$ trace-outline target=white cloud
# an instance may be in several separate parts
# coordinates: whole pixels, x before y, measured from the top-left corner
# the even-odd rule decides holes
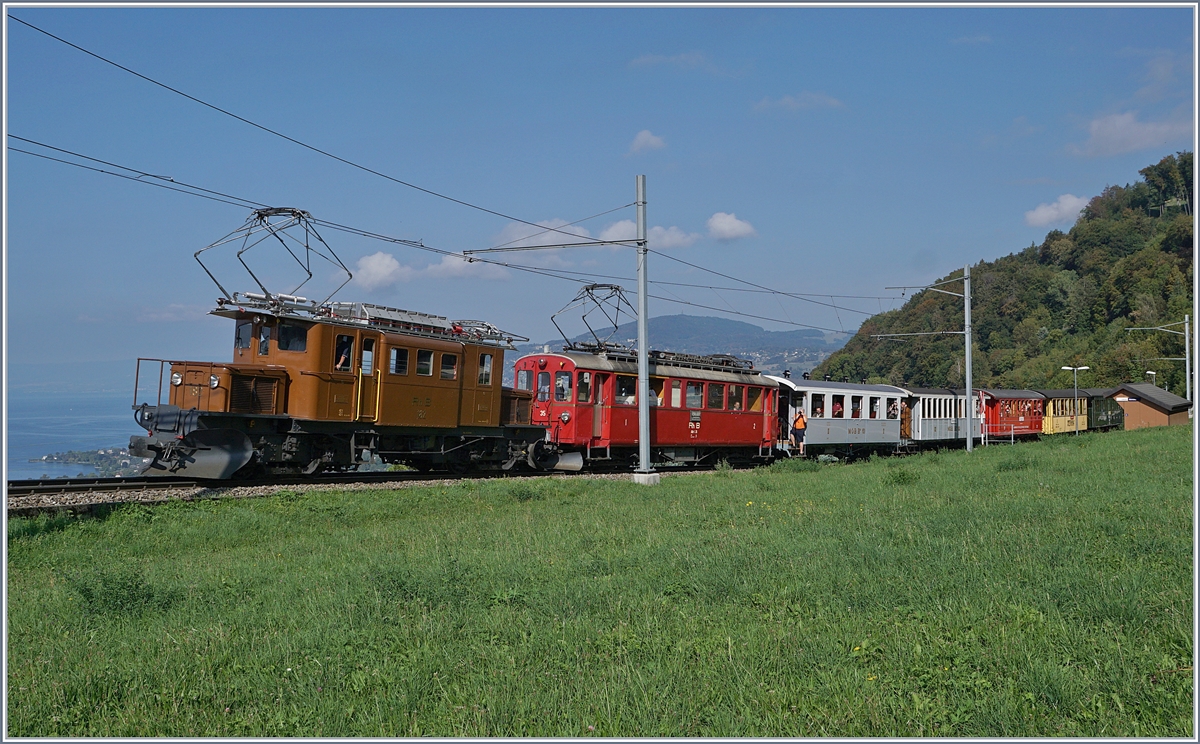
[[[844,108],[844,102],[820,92],[803,91],[795,95],[785,95],[775,101],[767,97],[754,106],[755,111],[764,111],[776,109],[791,110],[791,111],[836,108]]]
[[[360,258],[357,263],[354,275],[354,281],[369,291],[377,288],[394,284],[401,281],[409,281],[414,271],[411,267],[401,265],[391,254],[380,251],[374,254]]]
[[[756,231],[749,222],[737,219],[734,213],[717,212],[706,222],[710,236],[719,240],[732,240],[755,235]]]
[[[1063,194],[1052,204],[1043,203],[1034,209],[1025,213],[1025,223],[1031,226],[1039,227],[1057,223],[1062,223],[1075,220],[1079,213],[1088,203],[1089,199],[1069,194]]]
[[[667,146],[665,141],[660,137],[653,134],[648,130],[643,130],[638,132],[630,147],[629,153],[631,154],[645,150],[661,149]]]
[[[353,281],[368,291],[424,278],[433,279],[470,278],[495,279],[507,278],[508,274],[502,267],[480,262],[472,262],[456,256],[443,256],[440,262],[432,264],[420,269],[401,264],[392,254],[380,252],[358,259]]]
[[[703,236],[696,233],[689,233],[676,226],[665,228],[661,226],[651,226],[647,232],[647,242],[650,247],[664,249],[690,246]],[[608,226],[598,236],[600,240],[617,241],[636,240],[636,223],[631,220],[622,220]]]
[[[458,278],[495,279],[503,279],[508,277],[508,273],[504,268],[494,264],[475,261],[471,261],[453,256],[443,256],[439,263],[429,265],[419,273],[423,276],[436,279]]]
[[[573,236],[589,238],[591,233],[583,227],[568,225],[566,220],[556,218],[536,222],[537,228],[526,223],[511,222],[505,226],[496,238],[496,245],[504,247],[518,247],[542,245],[551,245],[574,241]]]
[[[957,37],[950,42],[956,45],[969,45],[990,44],[991,42],[990,36],[984,34],[982,35]]]
[[[667,65],[685,69],[695,69],[705,64],[705,56],[700,52],[695,51],[674,55],[659,55],[647,54],[633,60],[628,64],[632,67],[644,67],[660,65]]]
[[[598,239],[606,241],[617,241],[632,240],[636,239],[637,235],[636,225],[634,221],[626,219],[614,223],[606,228],[599,234]]]
[[[1157,146],[1164,146],[1173,141],[1180,142],[1191,137],[1193,126],[1190,120],[1177,119],[1159,122],[1143,122],[1138,120],[1136,110],[1118,114],[1114,114],[1094,119],[1089,125],[1089,140],[1081,145],[1070,144],[1067,150],[1073,154],[1092,157],[1116,155]]]

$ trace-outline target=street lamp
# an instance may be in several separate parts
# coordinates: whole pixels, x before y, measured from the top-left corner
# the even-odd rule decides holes
[[[1089,366],[1081,366],[1077,367],[1067,366],[1062,366],[1061,370],[1069,370],[1073,371],[1074,383],[1074,407],[1075,435],[1077,436],[1079,432],[1078,399],[1078,371],[1091,369]]]
[[[1146,374],[1151,377],[1151,382],[1152,386],[1156,386],[1156,371],[1146,371],[1145,375]]]

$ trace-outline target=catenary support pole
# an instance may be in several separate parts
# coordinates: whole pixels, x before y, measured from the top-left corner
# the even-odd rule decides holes
[[[973,435],[974,413],[972,366],[972,339],[970,265],[964,267],[964,313],[965,347],[965,386],[966,398],[964,406],[967,421],[966,444],[966,450],[970,453],[973,449]]]
[[[1190,402],[1192,398],[1191,362],[1190,341],[1190,319],[1188,315],[1185,315],[1185,330],[1184,334],[1185,338],[1185,367],[1186,389],[1186,397]],[[1192,417],[1192,409],[1189,407],[1189,417]]]
[[[637,353],[638,373],[639,451],[638,466],[633,476],[633,482],[652,486],[659,483],[660,475],[652,469],[650,457],[649,376],[648,349],[648,281],[646,269],[647,247],[646,199],[645,175],[637,175],[636,180],[637,277],[638,285],[638,346]]]

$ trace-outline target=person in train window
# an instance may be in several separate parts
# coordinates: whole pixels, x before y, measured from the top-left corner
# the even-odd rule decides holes
[[[893,419],[897,418],[899,413],[897,404],[894,400],[888,405],[887,416],[889,419]]]
[[[832,416],[835,418],[841,418],[843,411],[843,407],[841,403],[837,401],[834,401],[832,409]]]

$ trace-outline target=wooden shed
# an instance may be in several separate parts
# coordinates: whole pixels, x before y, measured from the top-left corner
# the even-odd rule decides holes
[[[1119,403],[1125,414],[1124,428],[1128,430],[1154,426],[1183,425],[1189,423],[1188,413],[1193,403],[1168,391],[1147,383],[1123,383],[1115,388],[1109,396]]]

